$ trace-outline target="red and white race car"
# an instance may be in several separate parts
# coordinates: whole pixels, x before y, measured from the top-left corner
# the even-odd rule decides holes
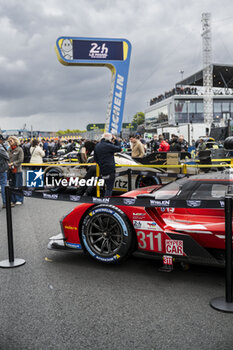
[[[229,185],[233,185],[233,179],[228,171],[194,176],[177,180],[164,186],[156,185],[134,190],[119,197],[128,201],[132,201],[132,205],[108,205],[108,198],[99,199],[105,203],[99,204],[87,203],[79,205],[61,220],[62,233],[50,238],[49,249],[84,250],[93,258],[104,263],[116,263],[126,258],[134,252],[146,256],[151,256],[162,259],[164,255],[168,255],[176,261],[219,266],[225,263],[224,253],[225,243],[225,224],[224,201],[226,191]],[[154,207],[141,207],[133,206],[134,199],[142,196],[151,198],[155,203]],[[200,202],[208,199],[214,199],[220,203],[219,209],[200,208]],[[185,200],[187,204],[186,208],[169,207],[169,203],[173,200]],[[160,206],[156,206],[160,199],[164,200]]]

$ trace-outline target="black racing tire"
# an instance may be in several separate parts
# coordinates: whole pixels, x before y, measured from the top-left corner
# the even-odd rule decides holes
[[[81,225],[81,238],[84,246],[90,256],[97,261],[107,264],[115,264],[129,257],[135,246],[135,235],[128,218],[119,208],[111,205],[97,205],[99,206],[92,207],[87,211]]]
[[[136,177],[135,188],[140,188],[150,186],[157,185],[161,184],[161,180],[156,176],[148,176],[138,175],[137,179]]]
[[[62,169],[61,169],[57,167],[50,167],[45,171],[44,178],[48,177],[53,174],[56,178],[60,178],[62,179],[64,178]],[[66,187],[65,187],[61,185],[60,186],[48,187],[46,188],[52,193],[57,193],[65,191]],[[50,181],[49,179],[48,181]]]

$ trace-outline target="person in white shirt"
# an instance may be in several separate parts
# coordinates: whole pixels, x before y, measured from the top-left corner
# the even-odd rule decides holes
[[[39,145],[39,141],[35,139],[32,141],[32,145],[30,149],[31,156],[30,163],[37,163],[39,164],[43,163],[43,158],[45,155],[45,151],[44,153],[43,148]]]

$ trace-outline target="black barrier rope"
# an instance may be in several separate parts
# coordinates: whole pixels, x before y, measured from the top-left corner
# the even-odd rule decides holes
[[[6,209],[7,227],[8,247],[8,259],[6,260],[0,261],[0,267],[7,268],[11,268],[20,266],[24,264],[25,264],[25,260],[17,258],[14,258],[14,254],[13,235],[12,219],[11,204],[11,194],[12,192],[10,187],[6,185],[5,189],[6,201]]]
[[[59,193],[55,194],[51,194],[50,192],[46,192],[40,188],[33,188],[24,187],[20,188],[11,188],[12,193],[27,197],[31,197],[52,200],[68,201],[80,203],[103,204],[108,204],[122,206],[151,207],[161,207],[184,208],[200,208],[219,209],[223,209],[225,206],[224,200],[193,200],[171,199],[156,199],[153,194],[145,194],[139,195],[135,198],[129,197],[98,197],[82,196],[67,194],[63,194]]]

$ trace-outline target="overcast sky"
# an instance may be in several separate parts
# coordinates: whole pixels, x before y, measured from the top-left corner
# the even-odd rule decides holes
[[[116,1],[108,0],[0,0],[0,128],[5,129],[22,128],[25,123],[28,129],[43,130],[85,129],[87,124],[105,122],[111,74],[107,68],[81,67],[67,67],[60,64],[56,57],[54,46],[58,36],[125,38],[131,42],[132,51],[124,113],[124,122],[130,121],[136,112],[145,111],[150,99],[174,87],[181,78],[180,70],[184,70],[184,78],[202,68],[201,13],[212,12],[212,28],[213,62],[219,63],[233,64],[233,9],[232,0],[197,0],[193,1],[181,0],[120,0]]]

